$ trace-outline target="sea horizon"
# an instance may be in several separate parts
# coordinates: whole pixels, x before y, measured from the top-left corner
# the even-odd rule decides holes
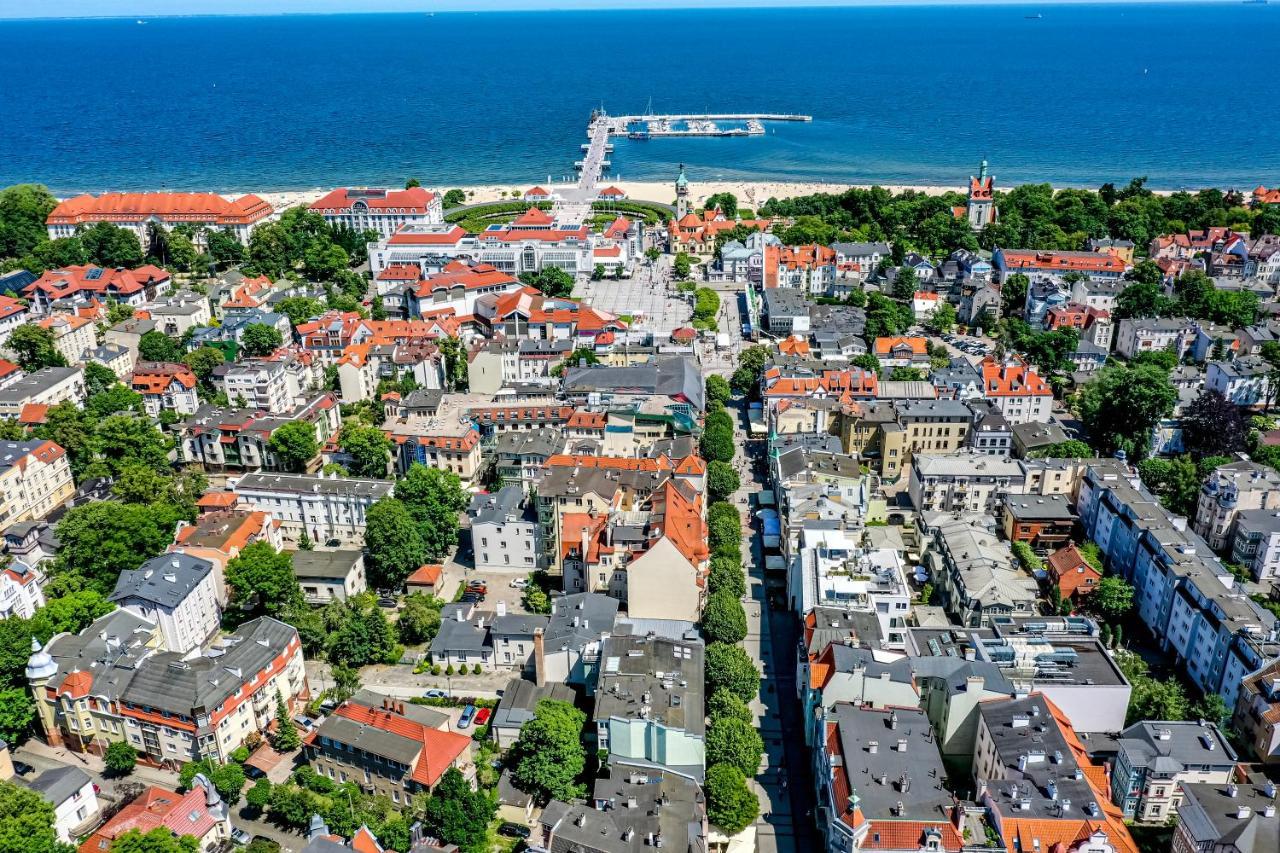
[[[518,185],[567,179],[593,107],[624,114],[695,112],[776,112],[812,114],[812,123],[768,125],[764,137],[615,140],[614,173],[627,182],[667,182],[684,162],[692,180],[956,187],[986,158],[1001,186],[1043,182],[1083,188],[1143,176],[1154,189],[1243,188],[1280,183],[1279,118],[1262,109],[1238,118],[1233,87],[1246,86],[1251,104],[1280,99],[1280,71],[1257,58],[1280,39],[1280,4],[1164,1],[1119,4],[1051,3],[918,4],[788,8],[319,13],[150,17],[142,27],[130,17],[0,19],[0,45],[21,43],[23,50],[0,51],[0,111],[12,120],[0,144],[0,185],[38,181],[57,192],[175,190],[286,192],[344,185],[389,186],[414,176],[428,186]],[[1231,51],[1169,50],[1168,44],[1192,44],[1209,26],[1240,34]],[[1085,56],[1079,45],[1096,43],[1101,31],[1115,48]],[[55,78],[29,56],[55,57]],[[102,48],[131,59],[102,65]],[[775,43],[780,27],[793,34],[787,43]]]

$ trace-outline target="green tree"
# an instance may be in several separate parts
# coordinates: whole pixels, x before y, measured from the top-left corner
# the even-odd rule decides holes
[[[225,265],[235,263],[241,263],[248,257],[244,246],[230,229],[223,229],[208,232],[206,236],[206,247],[209,255],[217,265]]]
[[[460,512],[467,506],[468,497],[458,476],[451,472],[416,464],[411,465],[405,476],[396,483],[395,496],[403,502],[418,526],[427,559],[441,559],[457,544]]]
[[[407,644],[429,643],[439,630],[441,619],[440,611],[442,603],[439,599],[420,593],[414,593],[407,596],[400,611],[396,626],[400,641]]]
[[[121,383],[117,382],[108,388],[88,398],[86,405],[86,409],[97,418],[104,418],[114,414],[125,413],[145,414],[143,396]]]
[[[715,401],[723,405],[730,401],[732,394],[732,390],[727,380],[723,377],[716,374],[711,374],[706,377],[705,382],[705,395],[708,402]]]
[[[747,777],[755,777],[764,751],[764,741],[752,723],[731,717],[722,717],[711,721],[706,733],[706,761],[708,765],[728,764],[736,768]]]
[[[391,441],[380,428],[348,423],[339,434],[339,446],[351,457],[350,471],[354,477],[385,478],[392,447]]]
[[[39,609],[33,617],[32,622],[38,634],[50,636],[60,633],[78,634],[99,618],[115,609],[115,605],[94,589],[81,589],[48,599],[45,606]]]
[[[331,664],[358,667],[374,663],[393,664],[400,656],[402,650],[397,646],[394,630],[370,593],[351,597],[347,602],[337,602],[327,605],[322,615],[326,635],[324,642],[325,655]]]
[[[893,280],[892,291],[894,297],[901,300],[909,300],[919,287],[918,275],[915,269],[909,266],[902,266]]]
[[[738,201],[736,196],[730,192],[723,192],[709,195],[704,204],[704,210],[713,211],[718,208],[727,219],[734,219],[738,211]]]
[[[537,289],[548,297],[568,297],[572,293],[574,281],[573,276],[558,267],[548,266],[536,273],[523,273],[519,276],[522,282]]]
[[[277,699],[275,720],[277,727],[273,744],[275,749],[280,752],[287,752],[297,749],[301,744],[301,738],[289,715],[289,710],[279,690],[277,690]]]
[[[6,781],[0,781],[0,850],[4,853],[74,853],[76,847],[58,842],[54,827],[54,807],[34,790]]]
[[[198,840],[192,835],[176,835],[168,828],[158,827],[145,833],[139,829],[131,829],[114,839],[111,844],[110,853],[196,853],[200,849]]]
[[[35,718],[35,709],[29,693],[24,689],[13,688],[0,691],[0,738],[12,746],[19,744],[26,740],[31,725]]]
[[[259,323],[255,323],[246,325],[242,333],[241,343],[246,353],[250,356],[259,357],[269,355],[282,345],[283,338],[279,330],[274,327]]]
[[[105,391],[119,383],[119,379],[111,369],[97,362],[89,361],[84,364],[84,374],[86,393],[87,397],[91,398]]]
[[[740,487],[740,478],[735,468],[729,463],[716,460],[708,464],[707,486],[706,490],[710,501],[724,501],[733,495]]]
[[[707,716],[713,721],[724,719],[740,720],[745,723],[752,723],[754,716],[748,704],[735,694],[724,688],[720,688],[711,695],[707,702]]]
[[[182,349],[178,341],[162,332],[154,330],[143,333],[139,340],[138,357],[141,361],[175,362],[180,360],[183,354]]]
[[[728,764],[712,765],[707,771],[704,784],[707,801],[707,816],[709,821],[728,835],[735,835],[754,822],[759,813],[759,801],[748,786],[746,777],[738,768]]]
[[[713,556],[710,563],[708,578],[708,589],[711,595],[724,591],[739,599],[746,595],[746,579],[741,565],[738,560],[727,556]]]
[[[53,333],[48,329],[33,323],[27,323],[16,328],[11,332],[6,345],[14,354],[18,364],[24,371],[31,372],[47,367],[66,365],[66,360],[54,347]]]
[[[1023,273],[1013,273],[1006,278],[1002,284],[1000,289],[1002,317],[1022,317],[1025,306],[1029,285],[1029,278]]]
[[[226,359],[225,353],[217,347],[202,346],[183,355],[182,361],[189,367],[200,382],[206,393],[211,393],[212,389],[210,379],[215,368],[224,363]]]
[[[1037,449],[1027,455],[1032,458],[1089,458],[1094,456],[1094,452],[1087,443],[1074,439],[1069,439]]]
[[[705,681],[707,690],[713,694],[721,688],[727,689],[745,702],[749,702],[757,696],[760,684],[760,672],[746,651],[740,646],[721,643],[713,643],[707,646],[706,653]]]
[[[335,683],[332,689],[334,697],[339,701],[344,701],[354,695],[361,688],[360,674],[358,669],[340,664],[335,664],[332,668],[332,675]]]
[[[145,464],[159,471],[169,471],[169,453],[172,448],[172,442],[146,418],[135,414],[109,416],[98,422],[94,436],[96,447],[106,468],[113,474],[118,474],[131,464]]]
[[[903,382],[916,381],[920,381],[924,379],[924,375],[922,369],[900,366],[896,366],[889,372],[889,381]]]
[[[679,252],[676,256],[673,262],[673,274],[677,280],[687,280],[690,275],[692,264],[690,256],[684,252]]]
[[[1247,427],[1239,409],[1215,390],[1205,389],[1180,415],[1184,447],[1188,453],[1196,457],[1211,455],[1229,455],[1245,449]]]
[[[269,779],[264,777],[257,780],[254,784],[245,794],[245,799],[248,806],[259,814],[265,810],[271,801],[272,785]]]
[[[1091,444],[1106,455],[1123,448],[1132,456],[1140,458],[1146,453],[1152,428],[1161,419],[1171,414],[1177,399],[1177,391],[1169,382],[1167,373],[1153,365],[1123,366],[1117,365],[1103,368],[1079,393],[1077,407],[1091,439]]]
[[[1166,316],[1173,311],[1173,303],[1164,294],[1162,286],[1158,284],[1135,283],[1124,289],[1116,298],[1114,315],[1117,319],[1140,318],[1149,318]]]
[[[296,473],[304,472],[319,452],[320,446],[316,436],[315,426],[305,421],[291,421],[275,429],[268,440],[268,449],[275,454],[283,470]]]
[[[455,188],[447,191],[443,197],[443,207],[450,208],[460,206],[466,204],[466,194],[464,190]]]
[[[179,518],[177,510],[165,504],[142,505],[95,501],[72,508],[63,517],[55,530],[61,547],[55,566],[58,573],[72,573],[83,577],[92,589],[103,594],[111,594],[121,571],[135,569],[148,559],[162,553],[172,541],[173,531]]]
[[[293,296],[280,301],[274,310],[287,316],[291,323],[295,327],[323,313],[324,305],[317,299],[304,296]]]
[[[48,241],[46,219],[57,204],[57,200],[44,185],[36,184],[18,184],[0,190],[0,258],[20,258],[32,252],[39,245]]]
[[[245,546],[238,555],[227,563],[225,573],[226,582],[231,591],[231,602],[241,606],[249,605],[255,615],[277,615],[282,609],[303,603],[302,592],[292,567],[292,560],[288,554],[278,552],[266,541],[258,541]]]
[[[106,268],[121,267],[134,268],[142,264],[144,260],[142,249],[138,239],[132,231],[104,222],[99,222],[87,227],[81,226],[77,236],[87,252],[90,262]]]
[[[1101,579],[1097,588],[1088,597],[1089,605],[1111,619],[1119,618],[1133,607],[1134,588],[1118,576],[1108,576]]]
[[[426,550],[419,527],[405,503],[390,497],[378,500],[368,511],[366,517],[365,549],[369,565],[369,578],[374,587],[380,589],[400,589],[406,577],[426,561]]]
[[[567,801],[582,796],[585,789],[577,780],[584,770],[586,755],[580,736],[587,717],[570,703],[544,699],[538,703],[533,720],[525,724],[508,757],[514,784],[543,804],[552,799]]]
[[[1142,460],[1137,467],[1140,478],[1150,491],[1158,497],[1163,505],[1171,511],[1180,515],[1189,516],[1194,512],[1203,478],[1197,466],[1188,455],[1172,459],[1154,458]]]
[[[948,302],[941,302],[926,322],[926,327],[935,334],[945,334],[951,332],[957,323],[957,313],[954,307]]]
[[[709,596],[703,611],[701,621],[702,631],[708,642],[729,643],[740,643],[747,635],[747,623],[745,611],[740,600],[729,591],[721,591]]]
[[[112,742],[107,748],[104,757],[105,766],[111,775],[118,777],[130,774],[136,765],[137,759],[137,751],[128,743],[124,741]]]
[[[485,791],[474,791],[458,769],[450,766],[432,792],[423,816],[423,822],[430,835],[451,844],[455,844],[466,853],[482,853],[488,847],[488,828],[496,812],[496,802]]]
[[[1220,727],[1226,727],[1229,723],[1233,712],[1221,695],[1214,693],[1206,693],[1190,708],[1190,718],[1208,721]]]
[[[715,462],[729,462],[735,456],[736,448],[732,427],[726,427],[722,425],[715,425],[704,430],[700,443],[701,454],[705,459]]]

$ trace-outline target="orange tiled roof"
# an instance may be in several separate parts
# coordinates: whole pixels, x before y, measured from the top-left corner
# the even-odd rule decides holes
[[[88,222],[142,222],[154,216],[173,222],[207,222],[219,225],[251,224],[272,215],[273,207],[260,197],[250,194],[231,201],[212,193],[158,193],[103,193],[97,197],[85,194],[60,202],[47,217],[47,224],[78,224]]]
[[[371,210],[377,212],[425,213],[436,195],[420,186],[403,190],[379,190],[372,192],[368,190],[341,188],[335,189],[310,205],[310,210],[322,212],[347,212],[355,202],[361,201]]]
[[[131,375],[130,385],[133,390],[144,395],[152,395],[163,394],[175,382],[187,390],[195,388],[198,382],[193,372],[184,364],[173,362],[140,362]]]
[[[909,349],[912,355],[928,355],[928,340],[922,337],[915,337],[896,336],[892,337],[879,337],[874,340],[874,354],[879,357],[888,356],[893,350],[905,347]]]
[[[1025,363],[1003,363],[988,355],[981,364],[984,386],[984,392],[988,397],[1033,396],[1049,396],[1053,393],[1049,385]]]
[[[443,573],[443,566],[438,564],[425,564],[413,572],[406,580],[406,584],[412,584],[438,586]]]
[[[1123,272],[1126,266],[1123,260],[1111,252],[1061,252],[1026,250],[1003,250],[1005,267],[1012,270],[1025,269],[1049,269],[1057,271],[1098,272]]]
[[[430,728],[386,709],[370,707],[348,701],[339,706],[333,713],[352,721],[377,728],[422,743],[423,747],[410,774],[410,778],[427,786],[434,786],[447,769],[470,747],[471,737],[454,732]]]

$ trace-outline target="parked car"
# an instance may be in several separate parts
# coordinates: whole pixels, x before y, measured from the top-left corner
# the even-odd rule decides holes
[[[423,694],[423,698],[430,699],[442,699],[447,697],[447,693],[443,690],[437,689],[429,689]]]
[[[246,846],[252,841],[253,837],[250,833],[241,828],[233,827],[231,831],[231,839],[236,845]]]
[[[468,728],[471,724],[477,709],[472,705],[467,705],[463,710],[458,722],[458,728],[463,729]]]
[[[33,772],[34,768],[29,764],[25,762],[17,760],[13,760],[13,765],[15,772],[20,776],[24,776]]]
[[[526,578],[516,578],[509,583],[510,587],[518,589],[523,589],[529,587],[529,580]]]
[[[487,593],[487,585],[481,581],[472,581],[467,584],[467,589],[470,591],[475,591],[482,594]]]
[[[491,716],[491,710],[488,708],[480,708],[475,715],[473,722],[478,727],[486,725]]]
[[[521,839],[527,839],[531,836],[531,831],[529,827],[518,823],[508,821],[502,823],[498,828],[497,833],[507,837]]]

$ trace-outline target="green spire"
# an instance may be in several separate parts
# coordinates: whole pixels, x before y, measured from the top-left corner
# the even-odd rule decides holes
[[[980,183],[985,182],[987,176],[988,164],[987,160],[985,158],[981,161],[978,179]]]
[[[687,187],[689,183],[685,173],[683,162],[679,166],[679,173],[675,183],[677,188]]]

